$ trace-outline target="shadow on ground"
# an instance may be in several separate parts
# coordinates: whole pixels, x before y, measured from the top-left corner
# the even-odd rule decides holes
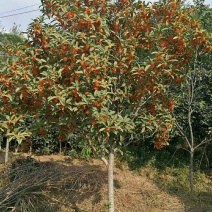
[[[99,165],[80,164],[76,165],[63,162],[64,163],[50,162],[41,162],[29,157],[24,158],[18,158],[4,168],[0,175],[0,211],[27,211],[31,212],[36,211],[54,212],[65,211],[81,211],[78,205],[88,202],[92,204],[85,207],[89,207],[92,212],[92,208],[100,202],[102,198],[101,188],[106,182],[107,178],[106,170]]]
[[[212,212],[212,170],[206,174],[205,173],[197,172],[194,173],[195,181],[195,190],[192,196],[189,190],[189,169],[187,161],[189,161],[185,152],[173,150],[173,154],[166,150],[156,151],[151,151],[151,149],[142,147],[139,151],[133,149],[132,151],[125,155],[125,159],[131,171],[144,175],[151,179],[161,192],[165,192],[170,195],[177,198],[182,204],[184,208],[184,211],[191,212]],[[166,199],[163,200],[166,201]]]
[[[189,192],[189,187],[184,183],[180,181],[180,180],[176,175],[175,179],[169,179],[169,184],[167,179],[166,178],[162,179],[159,177],[155,177],[153,181],[158,187],[160,189],[168,193],[173,196],[177,197],[181,202],[184,206],[184,211],[189,212],[211,212],[212,210],[212,182],[199,182],[199,184],[203,185],[200,187],[197,182],[193,193]],[[189,179],[186,180],[189,181]]]

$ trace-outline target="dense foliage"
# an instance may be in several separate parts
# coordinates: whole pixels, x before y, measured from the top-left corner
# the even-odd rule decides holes
[[[151,4],[128,0],[120,0],[114,3],[109,1],[81,0],[65,0],[61,1],[51,0],[42,0],[42,7],[43,16],[35,20],[28,29],[28,40],[18,50],[8,49],[8,55],[16,55],[14,62],[2,69],[0,81],[1,85],[0,101],[1,119],[0,128],[9,141],[14,140],[20,141],[28,139],[32,134],[31,140],[39,140],[41,135],[46,142],[52,136],[59,142],[67,141],[68,137],[76,132],[86,140],[87,144],[97,155],[106,156],[110,155],[108,168],[109,174],[109,191],[113,190],[111,182],[114,154],[122,146],[141,138],[153,137],[155,147],[159,149],[167,145],[172,133],[174,122],[172,115],[177,98],[172,92],[183,80],[192,67],[197,61],[197,49],[198,51],[198,59],[211,52],[211,38],[208,32],[201,28],[201,22],[196,20],[196,11],[192,8],[183,8],[181,2],[172,0]],[[110,192],[109,199],[112,209],[114,205]],[[45,23],[48,18],[50,23]],[[182,110],[178,113],[181,117]]]

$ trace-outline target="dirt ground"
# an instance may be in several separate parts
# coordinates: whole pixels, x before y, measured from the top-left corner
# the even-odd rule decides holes
[[[115,208],[117,212],[173,212],[194,211],[199,212],[203,211],[207,212],[211,211],[202,207],[193,209],[183,201],[182,197],[172,195],[158,187],[155,183],[146,176],[145,169],[139,174],[131,170],[125,165],[117,163],[114,172],[115,178],[114,182],[115,186]],[[101,178],[101,183],[98,189],[88,193],[84,194],[80,194],[76,193],[70,197],[70,201],[68,200],[69,204],[63,206],[58,210],[62,212],[79,211],[96,212],[107,211],[107,173],[105,165],[99,160],[85,161],[75,160],[71,160],[67,157],[59,155],[49,155],[47,156],[33,156],[37,161],[44,162],[51,162],[56,164],[60,166],[68,167],[68,169],[73,169],[78,170],[82,172],[86,169],[90,167],[92,170],[95,166],[95,170],[97,174],[92,180],[95,181],[97,177],[98,179]],[[2,162],[3,156],[1,152],[0,157],[0,161],[2,167],[3,160]],[[15,155],[9,155],[14,159]],[[27,154],[21,156],[27,157]],[[61,167],[61,171],[63,170]]]

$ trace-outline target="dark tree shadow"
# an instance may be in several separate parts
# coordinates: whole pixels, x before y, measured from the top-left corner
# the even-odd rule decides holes
[[[61,208],[67,208],[71,211],[81,211],[80,206],[83,202],[92,199],[93,206],[101,201],[102,198],[100,190],[107,180],[106,170],[104,171],[101,166],[85,164],[74,165],[69,163],[45,162],[39,162],[32,158],[28,157],[26,158],[21,158],[17,159],[6,167],[5,168],[0,175],[0,211],[31,211],[29,212],[38,211],[57,212],[61,211]]]
[[[189,156],[186,152],[181,149],[177,150],[172,146],[165,149],[159,150],[155,150],[148,146],[146,147],[140,147],[129,149],[131,151],[124,155],[124,161],[126,161],[131,171],[135,171],[136,170],[140,173],[141,170],[146,167],[153,167],[156,171],[150,174],[155,176],[150,178],[157,186],[160,190],[166,192],[174,197],[178,197],[178,199],[184,204],[185,211],[190,212],[212,212],[212,182],[203,182],[203,179],[196,177],[196,184],[202,184],[199,186],[199,192],[197,188],[192,195],[189,190]],[[212,180],[212,170],[207,172],[207,179]],[[167,170],[172,170],[172,172],[168,173]],[[176,173],[173,173],[173,170],[176,170]]]
[[[207,189],[207,191],[200,191],[194,190],[194,192],[192,194],[189,190],[189,189],[179,182],[177,183],[178,182],[167,184],[165,185],[163,181],[160,179],[156,177],[153,181],[158,187],[160,189],[166,192],[175,197],[178,197],[183,204],[184,206],[184,211],[189,212],[211,212],[212,210],[212,189]]]

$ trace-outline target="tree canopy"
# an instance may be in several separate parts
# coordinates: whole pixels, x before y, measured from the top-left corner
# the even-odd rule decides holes
[[[6,119],[2,128],[10,128],[6,135],[19,140],[31,133],[17,129],[17,123],[27,117],[33,119],[34,126],[43,136],[54,124],[60,131],[59,140],[63,140],[68,132],[80,130],[94,149],[100,151],[103,155],[109,152],[111,161],[115,152],[124,142],[126,137],[144,134],[149,135],[155,135],[155,147],[160,148],[168,144],[173,122],[170,113],[174,108],[174,101],[168,96],[167,91],[170,84],[180,84],[188,68],[189,63],[195,56],[197,46],[200,54],[211,50],[208,39],[209,35],[203,30],[193,16],[193,9],[182,9],[180,1],[173,0],[150,4],[128,0],[120,0],[114,3],[110,1],[82,0],[65,0],[61,1],[51,0],[42,0],[42,7],[43,16],[35,20],[28,29],[29,40],[15,53],[18,57],[16,62],[2,71],[1,81],[1,114],[7,114]],[[50,21],[47,25],[45,21],[47,16]],[[14,50],[9,50],[8,54],[14,54]],[[110,197],[109,202],[113,205],[113,201]]]

